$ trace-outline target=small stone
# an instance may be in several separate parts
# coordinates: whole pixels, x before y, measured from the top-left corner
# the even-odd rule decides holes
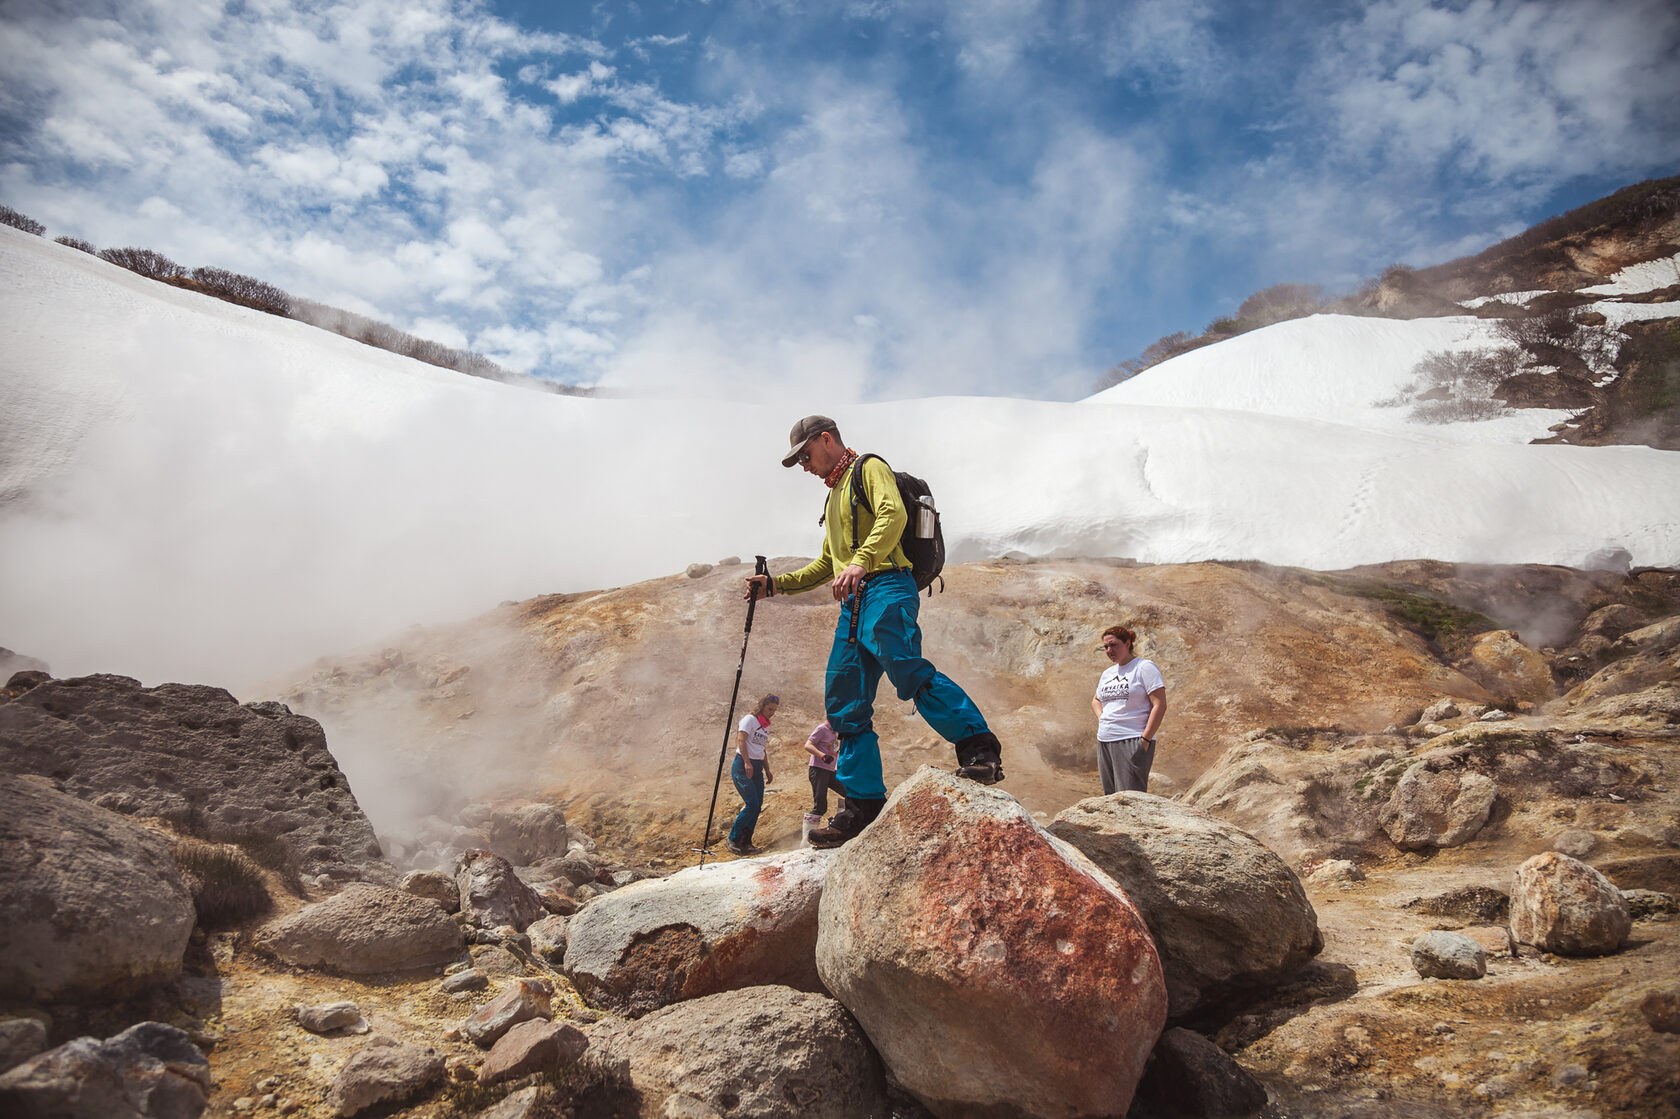
[[[1421,977],[1448,979],[1479,979],[1486,975],[1486,957],[1482,946],[1470,938],[1458,933],[1436,930],[1419,936],[1411,948],[1412,965]]]
[[[1551,1078],[1552,1087],[1559,1088],[1564,1087],[1578,1083],[1588,1077],[1589,1073],[1586,1068],[1578,1064],[1566,1064],[1556,1069]]]
[[[1512,716],[1507,712],[1498,708],[1493,708],[1486,711],[1478,717],[1478,721],[1491,722],[1495,722],[1509,720]]]
[[[257,1105],[257,1101],[250,1097],[239,1097],[233,1101],[232,1108],[237,1113],[244,1114],[249,1113],[255,1110]]]
[[[33,1018],[16,1018],[0,1022],[0,1074],[47,1050],[48,1030],[43,1023]]]
[[[686,570],[686,576],[691,579],[700,578],[710,573],[713,569],[712,564],[698,563],[693,563],[688,566]]]
[[[295,1007],[299,1025],[313,1033],[325,1033],[354,1026],[361,1020],[361,1012],[355,1002],[342,1001],[312,1006],[300,1004]]]
[[[445,992],[452,993],[470,992],[486,988],[489,983],[488,976],[482,971],[475,968],[468,968],[444,979],[440,986]]]
[[[1680,1033],[1680,988],[1664,991],[1651,991],[1641,1000],[1640,1009],[1647,1022],[1654,1031],[1671,1034]]]
[[[1550,845],[1551,849],[1578,859],[1583,858],[1596,846],[1596,838],[1591,832],[1579,829],[1571,829],[1554,837]]]

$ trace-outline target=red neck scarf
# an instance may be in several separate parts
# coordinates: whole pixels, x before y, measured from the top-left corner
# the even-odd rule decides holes
[[[859,457],[855,451],[848,447],[845,451],[837,465],[824,477],[825,483],[831,489],[838,485],[847,470]]]

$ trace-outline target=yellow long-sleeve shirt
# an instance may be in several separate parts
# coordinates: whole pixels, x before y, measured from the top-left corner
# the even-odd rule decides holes
[[[840,484],[831,489],[826,507],[825,532],[822,554],[803,568],[774,577],[776,593],[798,593],[826,583],[840,571],[853,564],[861,565],[867,574],[893,568],[909,570],[912,565],[899,543],[908,518],[893,472],[883,460],[871,457],[859,467],[849,468]],[[861,499],[857,505],[857,549],[852,551],[852,486],[860,474],[870,513]]]

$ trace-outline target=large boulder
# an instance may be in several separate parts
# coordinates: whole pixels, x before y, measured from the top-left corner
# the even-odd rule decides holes
[[[585,1035],[573,1024],[533,1018],[515,1025],[495,1042],[479,1071],[480,1083],[491,1084],[532,1074],[551,1068],[575,1064],[590,1044]]]
[[[630,1085],[640,1099],[640,1115],[649,1119],[678,1115],[714,1115],[740,1119],[841,1119],[886,1114],[885,1083],[880,1063],[860,1030],[839,1003],[824,995],[770,985],[716,994],[657,1010],[638,1020],[605,1022],[592,1030],[585,1062]]]
[[[289,964],[359,974],[437,967],[460,958],[466,945],[463,931],[436,902],[391,888],[355,882],[332,897],[265,925],[256,935],[257,946]]]
[[[462,1034],[480,1047],[489,1048],[516,1026],[526,1022],[551,1019],[554,988],[548,980],[517,978],[493,999],[476,1009],[460,1026]]]
[[[794,852],[685,869],[665,878],[640,881],[597,899],[571,918],[567,934],[563,969],[587,1000],[631,1017],[683,1000],[746,987],[781,985],[807,991],[822,991],[816,965],[818,903],[833,853],[803,848]]]
[[[499,806],[491,810],[486,826],[490,847],[498,854],[520,867],[553,857],[562,857],[567,853],[569,836],[566,817],[563,810],[555,804],[539,802],[507,806]]]
[[[1616,886],[1591,866],[1558,852],[1546,852],[1528,859],[1516,872],[1511,891],[1510,926],[1514,939],[1561,955],[1594,956],[1616,952],[1626,941],[1633,923],[1628,903]]]
[[[539,895],[519,877],[508,860],[490,851],[473,849],[463,853],[456,875],[461,911],[470,924],[488,929],[510,926],[522,930],[548,913]]]
[[[269,841],[283,846],[302,874],[386,881],[395,876],[327,745],[320,725],[274,701],[242,705],[224,689],[200,685],[166,684],[148,689],[126,676],[98,675],[41,683],[0,704],[0,771],[53,776],[66,792],[128,816],[162,818],[183,832],[216,842]]]
[[[55,790],[45,778],[0,778],[0,909],[5,915],[0,936],[0,997],[31,1003],[67,999],[121,996],[176,977],[196,918],[190,891],[172,857],[169,841],[159,832]]]
[[[924,767],[894,791],[875,823],[840,851],[829,872],[820,906],[817,964],[824,984],[854,1015],[896,1078],[937,1116],[1029,1114],[1050,1117],[1122,1115],[1166,1018],[1168,998],[1157,953],[1143,917],[1114,881],[1071,845],[1042,830],[1009,794]]]
[[[1165,1030],[1155,1049],[1138,1090],[1139,1107],[1134,1108],[1132,1115],[1185,1117],[1189,1119],[1230,1119],[1258,1114],[1268,1101],[1264,1086],[1215,1043],[1190,1030],[1176,1027]]]
[[[207,1059],[179,1028],[156,1022],[142,1022],[105,1041],[83,1036],[39,1055],[0,1076],[0,1114],[28,1119],[196,1119],[204,1111],[213,1080]]]
[[[329,1093],[328,1103],[336,1116],[352,1116],[378,1103],[408,1099],[441,1078],[445,1070],[445,1056],[435,1048],[405,1044],[385,1035],[375,1035],[347,1061],[335,1078]]]
[[[1465,751],[1448,751],[1421,758],[1410,766],[1401,777],[1379,815],[1380,823],[1394,844],[1405,851],[1459,846],[1474,837],[1489,819],[1498,791],[1494,779],[1467,767]]]
[[[1169,997],[1169,1017],[1177,1021],[1229,1001],[1297,970],[1324,947],[1315,912],[1293,870],[1253,836],[1198,809],[1145,793],[1125,792],[1079,802],[1058,815],[1047,830],[1080,850],[1119,885],[1143,916],[1157,947]]]

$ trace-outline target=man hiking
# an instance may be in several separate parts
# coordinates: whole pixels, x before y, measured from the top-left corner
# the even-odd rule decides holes
[[[914,701],[918,713],[938,733],[955,746],[959,775],[989,785],[1003,779],[1000,744],[969,696],[922,655],[918,592],[908,559],[898,543],[909,518],[891,468],[876,456],[864,458],[845,446],[834,419],[814,414],[795,423],[783,467],[801,466],[829,486],[822,553],[804,568],[772,577],[750,576],[746,596],[805,592],[832,578],[831,591],[841,606],[827,668],[825,702],[829,723],[839,737],[837,773],[847,804],[828,826],[809,833],[813,847],[836,847],[859,834],[880,813],[886,798],[878,738],[872,724],[873,701],[883,671],[901,699]]]

